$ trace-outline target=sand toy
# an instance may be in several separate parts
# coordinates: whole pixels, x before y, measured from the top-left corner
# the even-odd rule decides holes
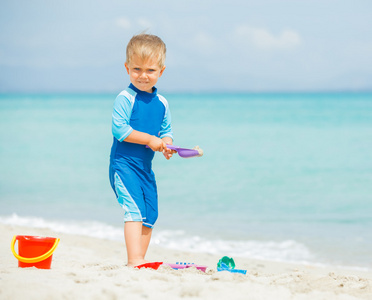
[[[182,148],[178,146],[172,145],[167,145],[167,148],[173,150],[177,152],[180,157],[184,158],[199,157],[203,156],[203,150],[198,146],[196,146],[193,148],[192,149]],[[151,148],[148,146],[146,146],[146,148]]]
[[[162,262],[151,262],[143,264],[133,267],[136,268],[140,269],[143,268],[150,268],[156,270],[164,263]]]
[[[171,145],[167,145],[167,148],[172,150],[177,151],[177,152],[179,156],[184,158],[199,157],[203,156],[203,150],[198,146],[196,146],[193,148],[192,149],[182,148],[178,146]]]
[[[187,269],[185,268],[195,267],[195,268],[204,272],[206,272],[207,266],[203,266],[194,264],[195,263],[190,263],[176,262],[176,264],[166,263],[164,263],[164,264],[169,266],[174,269],[178,270],[179,269]]]
[[[150,262],[134,267],[139,269],[144,268],[150,268],[156,270],[162,265],[167,265],[176,270],[189,268],[194,267],[197,269],[202,271],[205,272],[207,268],[207,266],[195,265],[197,264],[191,263],[186,263],[178,262],[175,264],[159,262]]]
[[[14,255],[18,260],[18,266],[22,268],[29,267],[35,267],[41,269],[50,269],[52,261],[52,256],[60,240],[59,238],[46,237],[32,236],[26,236],[18,235],[13,237],[11,244],[11,250]],[[19,254],[17,254],[14,248],[16,241],[18,241],[18,250]]]
[[[217,264],[217,271],[227,271],[233,273],[237,273],[246,274],[247,270],[235,269],[235,263],[233,259],[234,258],[232,258],[225,256],[221,258]]]

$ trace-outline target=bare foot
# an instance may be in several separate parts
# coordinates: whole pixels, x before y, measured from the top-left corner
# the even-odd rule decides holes
[[[133,259],[135,260],[128,261],[127,266],[130,267],[134,267],[147,263],[149,263],[149,261],[142,259]]]

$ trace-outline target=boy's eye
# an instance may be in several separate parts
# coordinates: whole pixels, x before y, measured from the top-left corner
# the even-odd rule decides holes
[[[134,68],[134,70],[139,71],[140,71],[140,68]]]

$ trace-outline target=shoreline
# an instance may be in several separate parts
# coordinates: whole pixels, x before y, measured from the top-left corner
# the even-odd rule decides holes
[[[248,241],[230,240],[223,240],[223,238],[209,238],[194,234],[188,235],[184,235],[183,229],[177,229],[173,231],[165,230],[160,230],[160,232],[158,227],[153,234],[150,246],[158,246],[165,249],[172,250],[178,250],[184,248],[185,252],[200,253],[208,253],[223,257],[225,255],[262,261],[295,264],[319,267],[334,267],[340,269],[352,270],[366,272],[372,272],[372,265],[368,259],[368,266],[355,262],[355,257],[348,256],[348,259],[353,258],[354,260],[340,262],[330,261],[328,256],[319,259],[314,258],[309,246],[294,239],[290,239],[279,241],[264,241],[252,240]],[[29,217],[21,216],[14,213],[6,216],[0,216],[0,224],[5,225],[44,229],[66,234],[79,235],[96,238],[103,240],[123,241],[123,228],[100,221],[93,221],[87,220],[80,222],[72,220],[50,220],[39,217]],[[303,249],[295,249],[295,247],[303,247]],[[310,257],[306,257],[308,252],[310,253]],[[250,255],[246,256],[247,249]],[[181,246],[174,246],[181,243]],[[289,256],[287,251],[291,251]],[[281,256],[280,252],[285,253]]]
[[[0,237],[1,241],[0,256],[2,263],[0,269],[0,299],[20,299],[21,297],[29,299],[119,299],[127,295],[134,299],[182,299],[186,298],[201,299],[224,299],[228,298],[243,299],[372,299],[372,272],[328,266],[318,266],[266,261],[235,257],[236,268],[247,269],[247,275],[216,271],[216,264],[221,257],[217,255],[172,250],[150,245],[147,257],[149,261],[161,261],[170,263],[187,262],[208,266],[206,274],[193,268],[182,270],[174,270],[167,267],[160,267],[157,271],[150,269],[139,270],[126,267],[126,255],[124,241],[120,242],[70,234],[56,233],[49,229],[31,228],[0,224]],[[11,252],[10,247],[11,240],[14,235],[31,235],[59,237],[61,241],[53,256],[51,270],[31,268],[18,268],[18,262]]]
[[[213,255],[217,257],[221,257],[226,255],[234,258],[266,262],[271,263],[278,263],[300,265],[309,267],[330,268],[360,272],[372,272],[370,265],[366,266],[351,263],[347,264],[338,263],[316,259],[312,257],[307,257],[292,259],[281,257],[280,252],[293,251],[293,245],[291,245],[292,249],[289,249],[287,244],[296,244],[301,247],[305,247],[304,252],[308,250],[306,245],[291,239],[279,242],[275,246],[274,255],[261,255],[259,251],[271,251],[270,247],[265,247],[265,242],[249,241],[244,244],[244,242],[218,239],[210,239],[192,235],[186,236],[180,238],[180,229],[171,233],[167,231],[163,232],[155,230],[149,247],[158,247],[167,251],[178,251],[182,249],[186,252],[194,253],[196,255],[204,253]],[[22,227],[33,235],[34,230],[48,230],[55,233],[56,236],[63,234],[94,238],[98,239],[102,242],[106,241],[123,242],[123,232],[122,228],[100,222],[88,221],[80,222],[72,221],[64,222],[60,220],[53,221],[35,217],[23,217],[13,213],[12,215],[3,217],[0,221],[0,225],[9,226],[17,226]],[[237,251],[236,248],[249,250],[250,255],[248,256]],[[267,244],[274,243],[270,240]],[[181,244],[176,246],[177,242]],[[298,253],[291,253],[293,254],[298,255]]]

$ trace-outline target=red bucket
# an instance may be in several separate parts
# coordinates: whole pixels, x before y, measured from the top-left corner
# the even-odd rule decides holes
[[[11,245],[11,249],[14,255],[18,260],[18,266],[23,268],[28,267],[35,267],[41,269],[51,269],[52,257],[53,253],[57,246],[59,242],[59,238],[46,237],[32,236],[26,236],[18,235],[14,236]],[[15,242],[18,241],[18,249],[19,255],[14,251]]]

